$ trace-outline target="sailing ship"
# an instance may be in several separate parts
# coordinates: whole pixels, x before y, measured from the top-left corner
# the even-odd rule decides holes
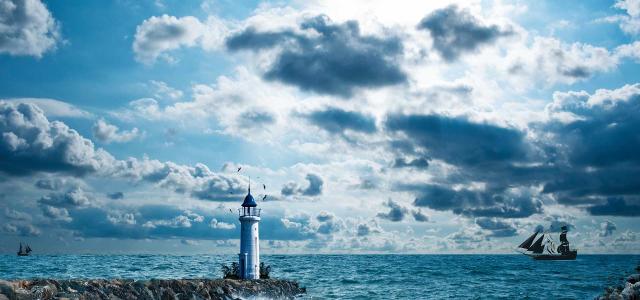
[[[577,256],[577,250],[571,250],[566,236],[569,229],[565,226],[561,227],[560,241],[560,245],[556,247],[554,242],[549,233],[543,232],[544,233],[536,232],[528,238],[521,244],[518,246],[517,250],[523,254],[531,257],[536,260],[575,260]]]
[[[32,250],[29,245],[24,245],[27,246],[23,249],[22,243],[20,243],[19,251],[17,253],[18,256],[29,256],[32,251]]]

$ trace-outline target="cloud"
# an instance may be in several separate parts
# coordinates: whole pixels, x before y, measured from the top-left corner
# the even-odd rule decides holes
[[[381,212],[376,215],[377,217],[388,220],[393,222],[397,222],[402,221],[409,212],[409,210],[405,207],[404,207],[390,199],[382,204],[390,209],[386,213]]]
[[[544,185],[543,193],[552,193],[563,203],[570,205],[597,204],[589,212],[600,215],[634,214],[635,205],[627,205],[626,201],[631,201],[634,195],[640,194],[640,140],[631,137],[640,125],[640,118],[636,113],[640,108],[640,83],[611,90],[601,89],[592,94],[580,92],[555,93],[553,102],[546,107],[551,120],[541,127],[550,138],[549,145],[560,145],[555,154],[559,163],[563,163],[566,167],[556,172],[554,178]]]
[[[608,220],[606,220],[600,224],[600,228],[601,232],[600,231],[599,236],[603,237],[612,236],[614,231],[618,228],[617,227],[616,224]]]
[[[239,116],[238,121],[238,125],[243,128],[250,128],[261,127],[267,125],[276,123],[276,116],[268,111],[251,110],[243,113]]]
[[[63,181],[57,178],[43,178],[36,181],[35,186],[40,189],[56,191],[57,190],[63,186]]]
[[[284,196],[300,195],[307,196],[317,196],[322,194],[322,190],[324,182],[320,176],[315,174],[309,173],[305,177],[309,184],[306,188],[301,188],[298,184],[294,182],[290,182],[284,185],[280,193]]]
[[[112,212],[114,213],[109,213],[106,217],[109,222],[114,225],[123,225],[128,226],[135,225],[137,222],[133,213],[126,213]]]
[[[152,64],[159,58],[169,62],[175,62],[175,58],[166,53],[183,47],[189,47],[200,46],[206,50],[213,50],[218,48],[227,32],[225,24],[214,16],[210,16],[204,23],[192,16],[187,16],[178,18],[174,16],[165,15],[159,16],[154,16],[147,19],[141,24],[137,26],[133,47],[137,61],[147,64]]]
[[[150,80],[149,85],[153,93],[153,96],[158,99],[168,99],[172,101],[178,100],[183,97],[183,92],[170,86],[166,83],[162,81]]]
[[[428,168],[429,164],[428,160],[427,159],[422,157],[413,159],[411,160],[406,160],[408,159],[401,157],[399,157],[394,160],[392,167],[395,168],[411,168],[424,169]]]
[[[401,185],[397,187],[400,190],[412,191],[418,195],[413,203],[417,207],[427,207],[435,210],[444,211],[452,211],[452,213],[473,217],[525,218],[537,213],[542,212],[542,203],[537,199],[530,197],[530,195],[522,195],[508,191],[493,191],[489,190],[481,191],[476,191],[465,189],[455,190],[445,186],[434,185],[430,184],[423,184],[419,185]]]
[[[558,83],[570,84],[588,79],[598,72],[607,72],[616,69],[622,54],[612,53],[605,48],[577,42],[569,44],[555,38],[538,36],[534,38],[531,45],[521,49],[515,47],[502,60],[508,68],[509,75],[514,78],[521,76],[529,80],[523,84],[530,86],[532,81],[542,83],[548,86]]]
[[[108,144],[113,142],[118,143],[125,143],[137,138],[141,135],[138,129],[134,128],[129,131],[120,130],[117,126],[108,123],[103,119],[99,119],[94,125],[92,129],[94,137],[100,141]]]
[[[120,208],[112,207],[108,208],[90,207],[69,210],[71,222],[61,223],[62,228],[73,231],[75,236],[87,238],[149,239],[181,239],[204,240],[236,240],[240,233],[237,225],[237,215],[232,215],[228,213],[214,214],[210,211],[192,210],[183,210],[174,206],[145,204],[141,206],[129,206]],[[284,240],[295,241],[312,239],[316,236],[315,231],[320,225],[328,222],[310,224],[311,220],[307,218],[294,218],[288,219],[273,215],[263,215],[260,224],[260,233],[261,239],[270,240]],[[327,225],[321,230],[326,230],[343,225],[338,224]]]
[[[411,213],[416,221],[421,222],[428,222],[430,219],[430,217],[422,212],[419,208],[418,210],[412,210]]]
[[[404,141],[424,150],[428,156],[441,159],[452,164],[466,166],[488,165],[498,163],[505,163],[525,160],[527,149],[523,134],[515,129],[501,127],[486,123],[475,123],[460,117],[456,118],[439,115],[390,115],[387,119],[385,125],[388,131],[404,133],[407,137]]]
[[[192,221],[188,216],[180,215],[168,220],[162,219],[158,220],[154,220],[148,221],[144,223],[143,227],[152,228],[160,227],[181,228],[190,228],[192,225]]]
[[[492,232],[487,236],[494,237],[506,237],[517,236],[517,230],[511,223],[504,221],[498,219],[494,217],[495,218],[476,218],[475,223],[483,229]]]
[[[42,111],[36,106],[31,104],[0,101],[0,158],[0,170],[11,175],[27,175],[37,172],[63,172],[79,175],[94,173],[109,178],[121,178],[155,183],[162,187],[169,188],[179,193],[189,194],[199,199],[224,201],[232,199],[232,194],[241,192],[245,184],[242,180],[222,174],[211,172],[204,164],[197,164],[193,167],[143,158],[143,159],[130,158],[126,160],[117,160],[103,149],[96,149],[91,141],[83,137],[76,131],[59,121],[49,122]]]
[[[183,46],[194,46],[200,37],[203,30],[203,26],[197,18],[190,16],[179,18],[173,16],[163,15],[159,17],[152,17],[144,21],[141,25],[137,26],[133,48],[136,55],[136,60],[149,64],[154,62],[163,52],[171,50],[177,49]],[[164,59],[171,60],[170,56],[165,56]]]
[[[576,218],[572,215],[566,214],[562,215],[552,214],[544,217],[544,221],[549,223],[549,226],[544,231],[557,233],[562,231],[562,227],[567,227],[568,231],[575,229],[574,223]]]
[[[0,0],[0,54],[5,53],[17,56],[27,56],[42,57],[42,55],[49,51],[55,50],[57,43],[61,40],[60,35],[60,25],[53,17],[48,9],[40,0]]]
[[[16,235],[20,236],[27,237],[39,236],[41,233],[40,229],[30,224],[14,223],[7,223],[2,227],[2,231],[7,234]]]
[[[14,209],[6,208],[4,210],[4,215],[8,220],[23,221],[29,221],[32,219],[31,215],[24,212],[18,211]]]
[[[39,171],[60,172],[66,172],[76,174],[82,174],[111,168],[116,161],[109,153],[101,149],[96,149],[91,141],[83,137],[63,123],[58,121],[49,122],[42,111],[33,104],[19,103],[12,103],[0,100],[0,131],[2,135],[0,139],[0,169],[5,173],[17,175],[24,175]]]
[[[216,229],[221,229],[226,230],[235,229],[236,227],[236,225],[234,224],[222,222],[214,218],[212,218],[210,222],[210,227]]]
[[[197,246],[201,244],[196,240],[185,239],[181,239],[181,243],[184,245],[191,246]]]
[[[115,192],[113,193],[108,193],[107,196],[109,198],[115,200],[123,199],[124,197],[124,193],[122,192]]]
[[[485,26],[467,10],[463,9],[459,9],[456,5],[452,5],[445,8],[434,11],[421,20],[418,26],[419,29],[423,29],[429,31],[433,41],[433,46],[446,61],[455,61],[458,57],[464,53],[474,52],[484,45],[490,44],[500,37],[511,35],[513,33],[510,29],[504,30],[495,25]]]
[[[320,234],[327,235],[335,233],[343,229],[343,223],[339,220],[333,214],[323,211],[316,216],[316,220],[320,223],[317,227],[316,232]]]
[[[368,134],[376,132],[375,120],[372,116],[368,116],[354,111],[347,111],[334,107],[329,107],[322,110],[314,111],[304,116],[309,122],[333,134],[341,134],[348,130],[356,132],[368,133]]]
[[[92,118],[94,115],[69,103],[53,99],[43,98],[12,98],[3,100],[20,103],[29,103],[34,105],[40,108],[44,112],[47,117],[56,117],[79,118]]]
[[[64,193],[52,193],[48,195],[44,196],[40,198],[39,203],[56,207],[73,207],[86,206],[90,204],[91,200],[89,196],[82,189],[78,188],[74,188]]]
[[[631,35],[635,35],[640,34],[640,2],[636,0],[617,0],[613,7],[623,10],[627,13],[624,15],[615,15],[602,18],[595,20],[599,22],[617,23],[622,31],[626,33]]]
[[[383,231],[375,220],[372,220],[366,223],[359,223],[357,226],[356,230],[356,234],[358,237],[362,237],[369,236],[373,234],[379,234]]]
[[[45,216],[52,219],[52,220],[66,222],[70,222],[71,220],[68,210],[65,208],[60,208],[48,205],[42,205],[41,208],[44,215]]]
[[[598,215],[621,216],[627,216],[629,217],[640,216],[640,205],[636,204],[629,204],[622,198],[614,197],[606,198],[606,202],[603,204],[598,204],[588,207],[587,210],[591,215]]]
[[[258,51],[278,47],[277,56],[264,75],[265,79],[274,80],[296,86],[301,89],[318,93],[348,97],[358,88],[373,88],[398,84],[406,81],[406,74],[399,68],[397,60],[403,49],[400,39],[396,37],[361,36],[358,21],[350,21],[340,24],[335,24],[326,16],[320,15],[315,17],[306,19],[299,25],[299,32],[289,29],[277,31],[259,31],[253,27],[249,27],[228,37],[226,41],[227,48],[231,51],[248,50]]]

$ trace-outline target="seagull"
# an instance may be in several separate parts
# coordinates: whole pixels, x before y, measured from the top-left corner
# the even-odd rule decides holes
[[[237,172],[241,172],[239,171],[243,168],[242,167],[238,167]]]
[[[229,208],[229,210],[232,214],[233,213],[232,209]]]
[[[261,200],[264,201],[266,199],[267,195],[264,195],[263,199]]]
[[[263,187],[266,191],[266,186],[267,185],[263,184]]]

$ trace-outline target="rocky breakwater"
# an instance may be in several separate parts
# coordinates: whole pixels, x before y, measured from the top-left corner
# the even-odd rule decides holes
[[[640,299],[640,264],[636,269],[636,273],[628,276],[625,281],[622,285],[609,287],[606,289],[604,294],[596,298],[597,299],[602,300],[613,299],[636,300]]]
[[[89,280],[74,279],[68,280],[37,279],[33,280],[0,281],[0,300],[13,299],[151,299],[235,299],[258,298],[281,299],[292,299],[296,296],[306,292],[305,288],[300,287],[298,283],[293,281],[270,279],[251,280],[209,279],[157,280],[103,280],[99,279]]]

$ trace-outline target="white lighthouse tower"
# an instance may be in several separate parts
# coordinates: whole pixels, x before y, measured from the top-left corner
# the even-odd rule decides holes
[[[239,218],[241,225],[240,252],[239,255],[239,266],[240,278],[245,279],[259,279],[260,275],[259,264],[260,266],[259,255],[259,231],[260,211],[257,207],[257,204],[250,192],[250,182],[249,184],[248,193],[245,197],[242,206],[239,210]]]

